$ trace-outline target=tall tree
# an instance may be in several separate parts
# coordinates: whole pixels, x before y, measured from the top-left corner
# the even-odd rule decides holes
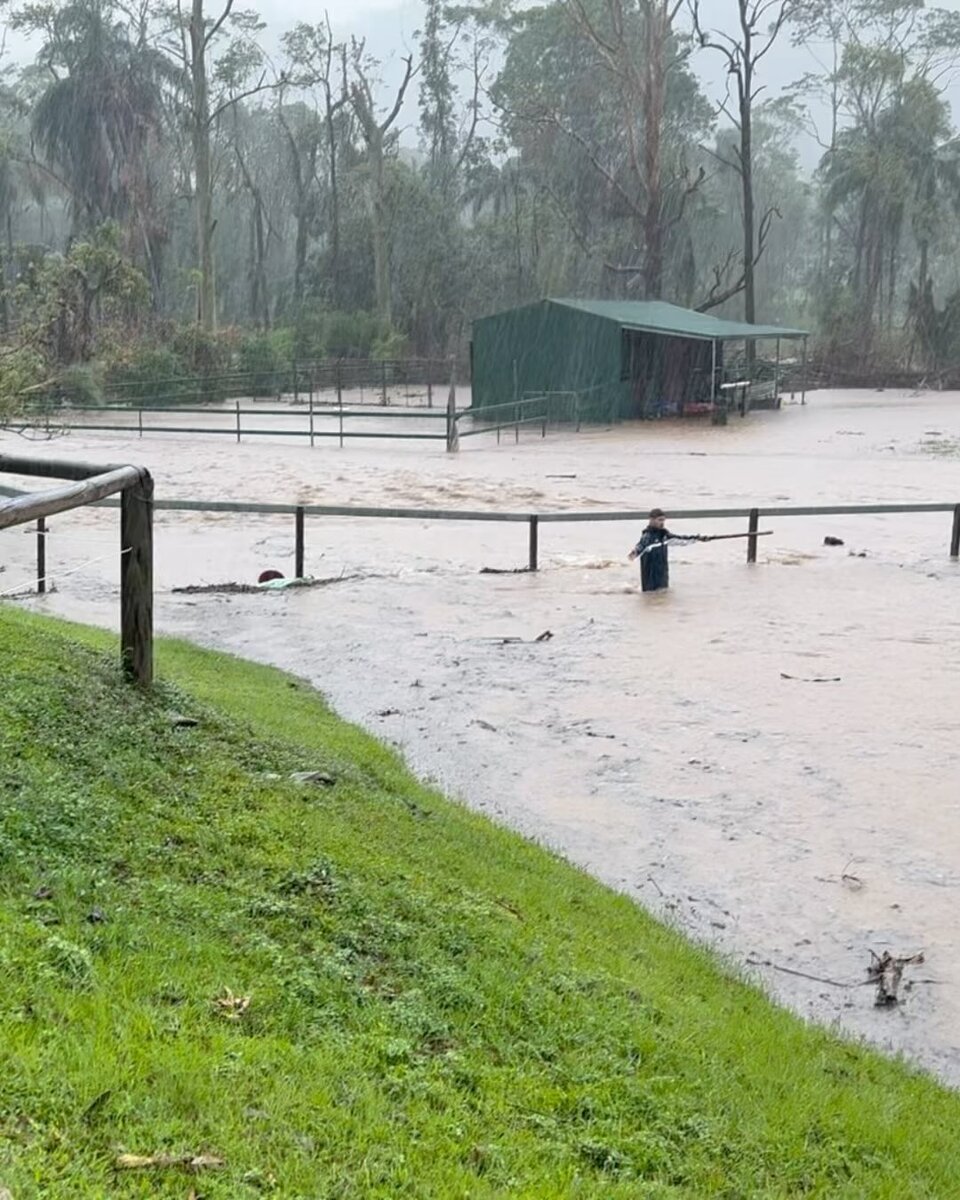
[[[648,297],[677,296],[677,282],[669,265],[671,247],[705,179],[696,164],[698,140],[707,132],[710,110],[687,68],[685,47],[673,27],[677,5],[654,0],[565,0],[524,13],[510,43],[494,96],[504,118],[504,132],[520,149],[525,165],[536,168],[540,182],[567,223],[584,257],[599,263],[608,278],[595,284],[609,290],[611,272],[628,294],[638,291]]]
[[[298,313],[303,301],[306,258],[310,227],[318,208],[316,171],[319,159],[325,162],[328,219],[326,223],[330,250],[330,297],[335,309],[341,305],[341,237],[339,160],[341,124],[349,103],[346,44],[334,42],[330,23],[327,17],[322,25],[300,23],[282,38],[286,56],[285,76],[290,85],[314,101],[314,112],[302,111],[297,119],[284,108],[282,90],[278,110],[279,118],[286,137],[294,182],[297,224],[294,284],[294,295]],[[322,128],[323,139],[316,136]]]
[[[31,116],[32,135],[43,156],[69,191],[75,234],[90,230],[108,220],[115,220],[128,231],[128,248],[145,263],[155,305],[159,304],[161,280],[160,255],[167,234],[157,204],[158,187],[153,168],[164,132],[163,87],[171,81],[165,60],[111,0],[76,0],[58,8],[28,7],[15,14],[14,25],[28,33],[38,33],[44,39],[37,59],[47,68],[49,80],[35,102]]]
[[[176,21],[166,43],[168,51],[178,63],[182,73],[180,98],[192,148],[198,270],[198,322],[206,333],[216,332],[217,318],[214,240],[215,235],[213,133],[219,119],[230,107],[270,86],[262,67],[262,54],[257,39],[264,26],[255,13],[234,11],[234,0],[226,0],[216,17],[205,15],[204,0],[190,0],[190,14],[184,13],[184,0],[176,0]],[[229,36],[218,56],[214,54],[218,38]]]
[[[756,323],[755,268],[764,248],[762,236],[765,222],[769,225],[770,211],[757,224],[753,177],[753,107],[763,87],[757,81],[758,66],[773,46],[791,15],[798,0],[737,0],[738,34],[730,34],[721,29],[707,30],[702,21],[700,0],[690,0],[690,7],[696,34],[702,47],[719,53],[726,62],[728,85],[732,79],[736,90],[732,107],[727,99],[721,108],[734,124],[739,136],[732,165],[741,180],[743,240],[742,261],[742,287],[744,298],[744,318],[749,323]]]
[[[402,109],[407,89],[414,73],[412,55],[403,59],[404,71],[391,108],[382,117],[374,95],[374,73],[377,64],[366,55],[363,41],[354,40],[352,47],[352,82],[350,88],[350,97],[366,150],[367,196],[373,249],[376,307],[377,315],[386,323],[391,325],[393,316],[390,265],[387,194],[387,160],[396,147],[395,125]]]
[[[684,0],[641,0],[638,7],[625,0],[606,0],[604,24],[594,18],[587,0],[566,0],[573,16],[612,78],[618,93],[621,128],[626,149],[628,185],[616,183],[633,213],[636,227],[635,241],[641,253],[640,273],[645,298],[660,299],[664,290],[665,245],[670,226],[682,219],[686,202],[704,180],[702,171],[692,178],[685,170],[678,190],[676,180],[671,181],[679,194],[671,212],[668,201],[669,185],[665,180],[663,145],[667,129],[667,79],[687,58],[673,27]],[[623,269],[636,275],[637,265],[626,265]],[[639,23],[639,36],[630,26]]]

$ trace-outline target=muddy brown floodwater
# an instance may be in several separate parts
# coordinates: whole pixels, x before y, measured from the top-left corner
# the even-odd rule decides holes
[[[618,523],[541,526],[541,572],[536,575],[479,575],[478,568],[521,566],[526,555],[525,526],[311,518],[307,524],[307,571],[317,576],[364,575],[323,589],[244,595],[174,595],[173,586],[254,579],[266,566],[292,573],[293,531],[291,519],[160,514],[157,520],[158,629],[294,671],[324,691],[339,712],[399,747],[414,769],[452,795],[551,847],[744,965],[752,976],[793,1009],[924,1064],[950,1083],[960,1084],[960,705],[960,571],[948,558],[950,515],[777,519],[750,568],[737,541],[674,550],[671,593],[644,597],[624,556],[640,529]],[[367,442],[344,449],[269,441],[79,434],[29,446],[41,454],[143,462],[155,473],[158,496],[542,510],[960,500],[960,395],[822,391],[777,413],[755,414],[724,429],[667,423],[523,438],[519,447],[477,437],[453,457],[432,443]],[[17,601],[41,610],[115,627],[117,618],[116,512],[86,511],[52,519],[47,559],[58,589],[47,597]],[[804,976],[860,984],[872,951],[927,955],[897,1009],[876,1010],[869,986],[837,987]],[[34,541],[20,529],[0,533],[1,592],[30,581]],[[3,435],[0,451],[24,451],[20,437]],[[824,547],[826,534],[844,539],[844,547]]]

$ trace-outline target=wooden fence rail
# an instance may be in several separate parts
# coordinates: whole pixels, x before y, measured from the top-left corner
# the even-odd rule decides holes
[[[147,469],[131,465],[99,465],[0,455],[0,473],[67,481],[40,491],[15,493],[12,489],[2,489],[9,498],[0,500],[0,530],[36,520],[38,592],[46,588],[46,518],[86,505],[108,502],[121,508],[120,566],[121,580],[121,657],[124,673],[133,681],[147,687],[152,681],[153,659],[153,562],[152,539],[153,481]],[[107,501],[119,492],[120,500]]]

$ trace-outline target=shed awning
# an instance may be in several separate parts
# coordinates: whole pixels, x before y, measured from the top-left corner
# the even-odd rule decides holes
[[[620,301],[553,299],[547,302],[586,312],[617,323],[626,328],[672,336],[694,338],[714,341],[765,338],[797,339],[807,337],[807,330],[730,321],[659,301]]]

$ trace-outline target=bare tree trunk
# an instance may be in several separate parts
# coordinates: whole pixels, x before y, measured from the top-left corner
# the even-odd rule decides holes
[[[647,4],[644,15],[645,57],[643,86],[644,166],[646,181],[646,200],[644,216],[644,280],[646,299],[661,299],[663,291],[664,255],[663,188],[661,150],[665,103],[665,57],[670,29],[670,19],[662,4]]]
[[[363,56],[363,44],[355,42],[353,52],[355,80],[351,88],[350,95],[367,148],[368,186],[368,210],[370,215],[374,262],[376,307],[378,316],[389,324],[392,318],[392,307],[386,196],[386,139],[389,131],[399,116],[408,85],[413,74],[412,58],[406,57],[404,77],[397,91],[394,106],[382,121],[377,120],[373,95]]]
[[[740,0],[739,4],[743,37],[743,72],[738,80],[740,115],[740,148],[739,157],[742,188],[744,263],[744,316],[747,323],[754,324],[756,317],[755,267],[755,213],[753,185],[752,134],[753,65],[752,44],[752,28],[747,16],[747,0]],[[748,361],[752,362],[752,353],[756,344],[748,344]]]
[[[381,138],[376,138],[368,145],[370,177],[369,204],[373,249],[376,309],[378,317],[388,324],[392,324],[392,303],[385,195],[386,185],[383,147]]]
[[[330,94],[328,88],[327,95],[326,120],[328,143],[328,167],[330,188],[332,295],[334,307],[338,309],[341,305],[342,282],[339,180],[337,158],[337,140]]]
[[[700,0],[689,0],[695,31],[701,46],[719,52],[727,62],[728,74],[736,82],[738,107],[735,121],[740,137],[734,168],[740,176],[742,196],[744,317],[748,323],[756,323],[756,266],[764,247],[767,219],[762,220],[759,236],[756,229],[752,150],[752,125],[753,103],[758,93],[754,81],[757,65],[770,50],[796,6],[796,0],[738,0],[740,41],[723,31],[711,37],[704,29],[700,19]],[[747,343],[748,362],[752,362],[755,344]]]
[[[214,232],[212,167],[211,161],[209,95],[206,65],[207,36],[203,10],[203,0],[192,0],[192,13],[189,26],[191,56],[190,67],[192,90],[191,132],[194,156],[198,252],[200,274],[199,295],[199,322],[205,333],[215,333],[217,325],[213,243]]]

